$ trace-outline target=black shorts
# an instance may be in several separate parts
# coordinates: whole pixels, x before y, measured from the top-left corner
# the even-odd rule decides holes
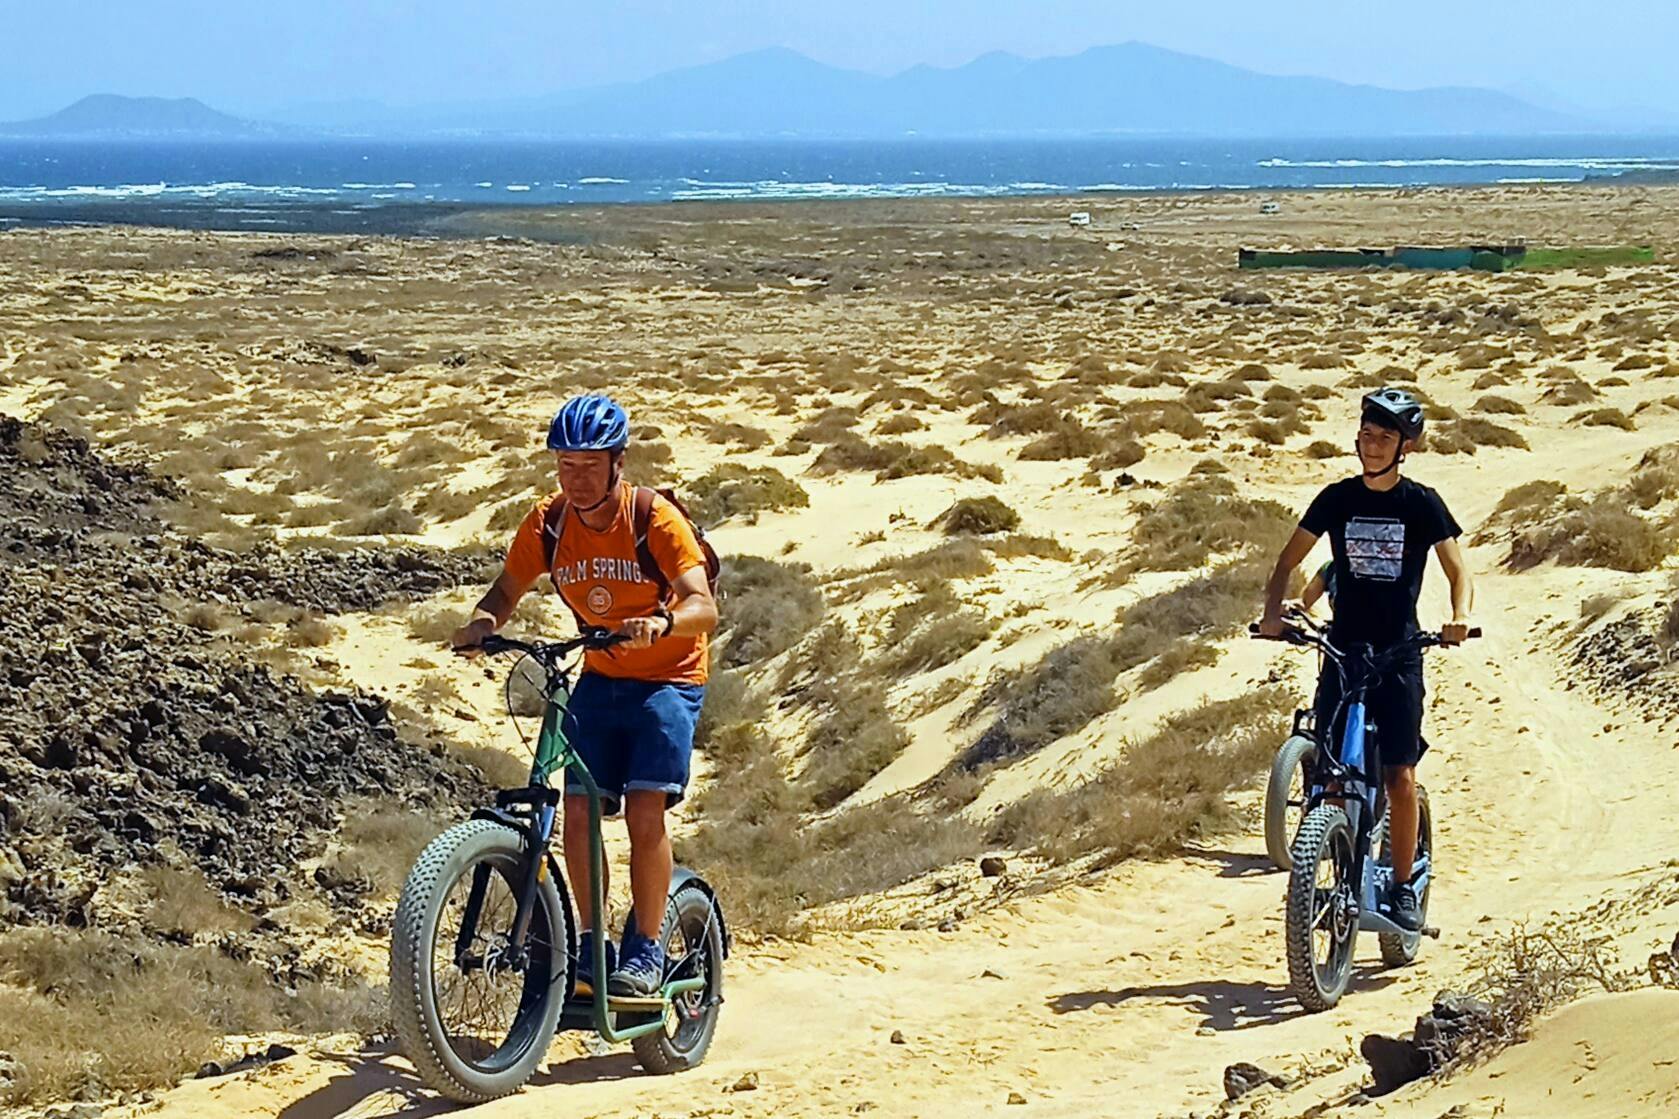
[[[1382,764],[1386,766],[1415,766],[1427,748],[1421,729],[1425,692],[1422,665],[1393,668],[1366,693],[1366,719],[1375,723]],[[1342,726],[1329,727],[1341,696],[1339,676],[1333,665],[1327,663],[1320,677],[1314,708],[1321,739],[1334,741],[1338,755]]]

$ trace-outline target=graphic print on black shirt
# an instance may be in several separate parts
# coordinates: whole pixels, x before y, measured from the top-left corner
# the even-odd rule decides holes
[[[1405,538],[1405,527],[1403,521],[1391,519],[1376,519],[1357,517],[1347,522],[1344,534],[1349,567],[1354,577],[1386,582],[1397,582],[1402,575]]]
[[[1357,476],[1330,484],[1312,501],[1300,525],[1313,536],[1330,536],[1336,582],[1335,616],[1330,630],[1337,644],[1367,643],[1381,649],[1417,632],[1416,607],[1430,551],[1442,541],[1460,536],[1462,531],[1434,489],[1405,478],[1388,491],[1372,490]]]

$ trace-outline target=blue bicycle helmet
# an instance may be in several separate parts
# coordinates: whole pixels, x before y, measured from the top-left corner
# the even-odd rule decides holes
[[[546,444],[548,449],[561,452],[621,451],[627,446],[629,439],[629,421],[625,409],[609,397],[598,395],[582,395],[567,401],[556,414],[550,426]]]

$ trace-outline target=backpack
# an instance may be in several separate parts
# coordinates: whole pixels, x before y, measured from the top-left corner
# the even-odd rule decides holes
[[[636,556],[643,576],[657,586],[661,603],[670,594],[671,583],[659,567],[647,541],[655,497],[663,497],[681,514],[693,531],[703,556],[708,586],[714,598],[718,596],[720,559],[701,528],[672,490],[638,486],[634,490],[632,510],[632,527]],[[569,504],[563,500],[557,500],[546,509],[541,536],[546,568],[551,573]]]

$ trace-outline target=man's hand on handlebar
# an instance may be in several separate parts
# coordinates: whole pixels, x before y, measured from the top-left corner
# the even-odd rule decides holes
[[[1440,632],[1442,645],[1449,646],[1461,645],[1472,636],[1473,627],[1468,620],[1455,620],[1444,625]]]
[[[1281,617],[1267,614],[1259,622],[1255,631],[1257,636],[1268,639],[1282,639],[1291,627],[1287,626]]]
[[[669,633],[672,624],[668,613],[646,617],[632,618],[623,623],[617,632],[625,638],[623,643],[630,649],[642,649],[651,646],[655,641]]]
[[[484,639],[494,633],[496,628],[494,620],[487,617],[477,617],[458,629],[452,635],[450,643],[453,651],[459,656],[475,659],[483,654],[481,646]]]

